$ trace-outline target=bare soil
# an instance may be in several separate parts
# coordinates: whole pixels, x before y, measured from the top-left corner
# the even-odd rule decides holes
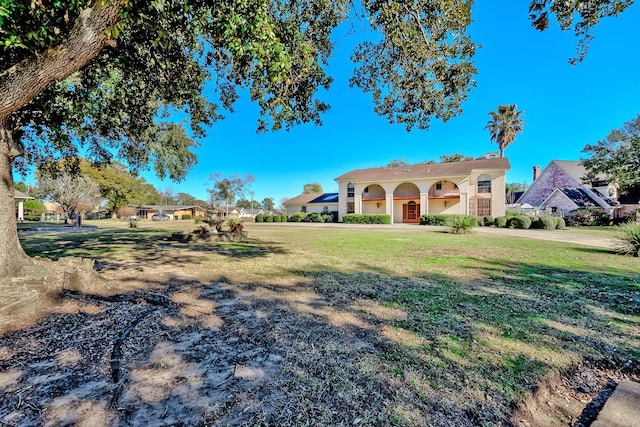
[[[75,259],[62,259],[55,263],[44,261],[51,274],[27,276],[0,285],[0,425],[7,426],[181,426],[288,426],[395,425],[466,426],[484,425],[517,426],[589,426],[621,377],[638,381],[640,368],[634,361],[626,364],[587,361],[539,384],[506,418],[464,401],[464,395],[434,392],[424,399],[384,372],[380,355],[393,353],[390,324],[404,316],[402,311],[383,306],[362,294],[347,302],[359,308],[358,316],[339,308],[345,304],[342,293],[320,292],[310,282],[270,284],[241,283],[182,267],[176,255],[176,262],[121,265],[105,263],[95,265],[101,275],[92,272],[93,263]]]

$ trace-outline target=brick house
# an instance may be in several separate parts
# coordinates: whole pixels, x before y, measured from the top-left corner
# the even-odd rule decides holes
[[[596,182],[585,182],[583,178],[588,173],[580,161],[570,161],[552,160],[541,173],[540,166],[535,166],[533,170],[533,183],[522,195],[516,203],[521,205],[528,204],[538,209],[548,211],[555,215],[569,215],[571,211],[583,207],[595,207],[615,217],[623,216],[640,207],[640,195],[621,195],[618,186],[608,181],[605,176],[599,176]]]

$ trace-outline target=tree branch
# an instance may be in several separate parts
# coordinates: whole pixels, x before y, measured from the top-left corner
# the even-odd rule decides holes
[[[6,117],[22,108],[29,103],[54,82],[63,80],[83,67],[96,56],[101,49],[108,45],[113,45],[113,40],[109,38],[108,31],[116,25],[120,18],[119,12],[122,1],[114,0],[104,5],[99,0],[81,12],[69,34],[59,46],[28,58],[0,73],[0,91],[3,95],[0,99],[0,118]]]

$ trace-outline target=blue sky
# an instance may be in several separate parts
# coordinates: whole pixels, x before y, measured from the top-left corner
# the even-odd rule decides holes
[[[338,191],[334,178],[353,169],[383,166],[393,159],[403,159],[411,163],[432,159],[438,161],[440,155],[458,153],[475,157],[497,149],[484,128],[491,112],[500,104],[515,103],[524,111],[524,130],[504,152],[512,164],[506,182],[531,183],[532,166],[540,164],[543,168],[552,160],[578,160],[585,145],[605,138],[609,132],[640,113],[640,57],[637,52],[640,41],[640,5],[634,4],[619,17],[606,19],[596,27],[588,55],[583,62],[574,67],[567,62],[575,54],[575,40],[572,31],[560,32],[553,21],[550,29],[544,32],[533,30],[528,19],[527,1],[482,1],[474,7],[471,37],[482,45],[475,57],[477,87],[469,94],[461,115],[446,122],[433,121],[429,130],[406,132],[403,125],[392,125],[374,113],[371,97],[347,85],[353,68],[348,58],[356,41],[345,29],[338,29],[334,35],[336,46],[328,71],[335,78],[331,89],[320,96],[333,107],[323,117],[324,126],[303,125],[290,130],[256,135],[257,109],[246,97],[238,101],[235,112],[213,126],[197,151],[199,162],[181,183],[157,180],[151,171],[142,175],[160,191],[170,186],[176,192],[184,192],[206,200],[210,173],[255,175],[253,187],[255,201],[270,196],[277,202],[300,194],[305,183],[319,182],[326,192]]]

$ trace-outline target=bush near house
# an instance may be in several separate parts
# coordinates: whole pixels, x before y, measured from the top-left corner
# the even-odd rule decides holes
[[[283,215],[285,214],[281,215],[280,216],[280,222],[287,222],[288,220],[287,215]]]
[[[181,219],[184,220],[188,220],[192,219],[192,216],[189,214],[183,214],[182,216],[181,214]]]
[[[307,216],[307,212],[296,212],[289,214],[287,217],[287,221],[290,222],[300,222]]]
[[[530,217],[522,215],[518,215],[520,216],[510,217],[507,221],[507,228],[524,229],[528,229],[531,227],[532,221]]]
[[[567,225],[572,226],[606,226],[610,225],[611,219],[609,215],[598,208],[579,208],[570,212],[570,215],[566,219]]]
[[[453,217],[456,221],[459,219],[473,218],[474,223],[475,222],[474,226],[480,225],[480,219],[473,216],[467,215],[445,214],[429,214],[425,215],[420,215],[420,225],[448,226],[450,226]],[[470,219],[467,221],[471,222]]]
[[[533,217],[532,219],[531,228],[540,229],[553,230],[557,228],[557,222],[554,217],[542,216],[540,217]]]
[[[556,225],[556,229],[564,229],[566,224],[565,223],[564,219],[561,217],[552,217],[555,219]]]
[[[255,222],[264,222],[264,216],[261,214],[257,214],[255,218]]]
[[[281,222],[281,218],[280,215],[277,215],[273,216],[273,222]]]
[[[391,216],[383,214],[347,214],[343,216],[343,222],[349,224],[391,224]]]
[[[503,216],[504,217],[497,217],[494,219],[494,223],[495,227],[504,228],[507,226],[507,218]]]
[[[274,220],[274,216],[272,215],[268,215],[264,217],[264,222],[273,222]]]
[[[491,216],[485,216],[483,219],[483,225],[486,226],[493,226],[494,224],[494,218]]]

